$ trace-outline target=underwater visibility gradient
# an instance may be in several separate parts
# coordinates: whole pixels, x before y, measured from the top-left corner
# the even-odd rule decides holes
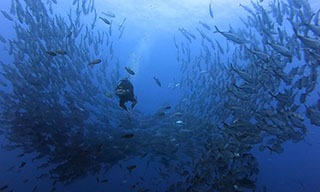
[[[0,192],[85,192],[89,191],[110,192],[289,192],[320,192],[320,88],[319,84],[320,62],[320,2],[316,0],[159,0],[1,0],[0,8]]]

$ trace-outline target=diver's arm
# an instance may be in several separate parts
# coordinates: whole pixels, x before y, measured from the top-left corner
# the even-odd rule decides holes
[[[125,89],[119,88],[117,89],[116,90],[116,94],[119,96],[121,96],[130,94],[130,90],[129,89]]]

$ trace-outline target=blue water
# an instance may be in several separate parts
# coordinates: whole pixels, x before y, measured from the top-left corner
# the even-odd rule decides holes
[[[320,47],[311,47],[303,42],[302,38],[310,38],[320,45],[320,36],[307,29],[306,21],[319,28],[319,1],[262,1],[256,2],[212,1],[128,1],[76,0],[72,1],[52,0],[40,1],[14,0],[0,2],[2,12],[0,16],[1,29],[0,34],[5,40],[0,43],[1,97],[0,104],[0,191],[184,191],[300,191],[313,192],[320,191],[320,157],[319,148],[320,129],[307,114],[308,109],[314,109],[313,114],[320,118],[319,77],[319,61]],[[125,111],[118,106],[119,99],[114,93],[117,82],[126,77],[132,82],[138,101],[136,108]],[[248,83],[239,74],[239,70],[248,73],[258,87],[256,93],[243,94],[250,99],[243,99],[237,87]],[[278,96],[286,90],[293,90],[293,101],[282,108]],[[288,75],[294,68],[305,69],[302,74],[296,74],[289,84],[279,77],[278,70]],[[270,46],[271,42],[290,49],[291,59]],[[311,77],[314,71],[316,80],[304,82],[301,89],[295,87],[300,78]],[[234,42],[223,34],[230,33],[246,40],[244,44]],[[297,114],[303,117],[303,129],[290,121]],[[315,87],[302,103],[300,97],[313,83]],[[272,59],[266,61],[258,57],[254,51],[264,52]],[[239,18],[247,20],[248,16],[257,20],[246,27]],[[294,32],[289,20],[300,24],[296,25],[300,39]],[[239,4],[254,10],[256,17],[243,9]],[[91,66],[87,64],[95,59],[102,59],[100,63]],[[136,74],[131,76],[123,67],[130,67]],[[272,134],[264,129],[272,129],[270,124],[277,125]],[[161,87],[155,82],[154,77],[160,79]],[[272,5],[280,6],[278,10],[272,10]],[[280,25],[276,14],[284,20]],[[269,116],[264,110],[270,110],[274,113]],[[210,30],[206,29],[199,21],[208,25]],[[112,23],[107,24],[100,17],[107,19]],[[240,122],[247,126],[232,126]],[[133,134],[133,138],[125,138],[128,133]],[[216,32],[215,25],[223,32]],[[201,37],[200,30],[208,39]],[[306,49],[316,56],[307,54]],[[277,142],[281,143],[277,152]],[[58,53],[65,50],[66,54]]]

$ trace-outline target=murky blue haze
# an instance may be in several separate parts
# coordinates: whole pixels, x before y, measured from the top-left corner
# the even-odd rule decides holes
[[[0,5],[0,160],[0,191],[129,191],[186,191],[191,192],[200,191],[251,191],[264,192],[299,191],[312,192],[320,191],[320,92],[319,85],[320,45],[320,3],[315,0],[273,0],[247,1],[188,0],[182,1],[112,0],[1,0]],[[130,102],[126,103],[128,112],[121,108],[115,91],[119,81],[127,78],[133,84],[138,103],[132,110]]]

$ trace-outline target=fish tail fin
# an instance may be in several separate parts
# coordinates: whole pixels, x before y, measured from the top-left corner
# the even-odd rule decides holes
[[[227,85],[226,89],[226,93],[232,93],[232,91]]]
[[[270,42],[267,40],[265,40],[265,43],[270,45]]]
[[[236,72],[237,71],[231,62],[230,67],[231,67],[230,72],[232,71],[232,70]]]
[[[295,26],[292,26],[292,28],[294,32],[295,35],[298,36],[298,34],[297,30]]]
[[[307,18],[305,19],[301,19],[301,23],[297,25],[300,26],[298,27],[305,26],[311,25],[310,24],[312,20],[313,16],[315,16],[315,13],[313,13],[308,20]]]
[[[271,91],[267,92],[273,97],[275,98],[276,97]]]
[[[288,20],[292,26],[294,33],[297,35],[298,28],[302,25],[307,25],[309,24],[304,21],[301,22],[301,24],[295,23],[292,19],[288,19]]]
[[[215,24],[215,29],[217,30],[212,33],[217,33],[217,32],[221,33],[221,32]]]
[[[251,53],[252,53],[252,50],[250,49],[245,45],[244,44],[245,49]]]
[[[311,23],[312,19],[316,14],[317,13],[313,13],[310,17],[309,19],[306,19],[307,21],[308,22],[302,21],[304,25],[309,25]],[[319,10],[318,9],[318,11],[319,11]]]

